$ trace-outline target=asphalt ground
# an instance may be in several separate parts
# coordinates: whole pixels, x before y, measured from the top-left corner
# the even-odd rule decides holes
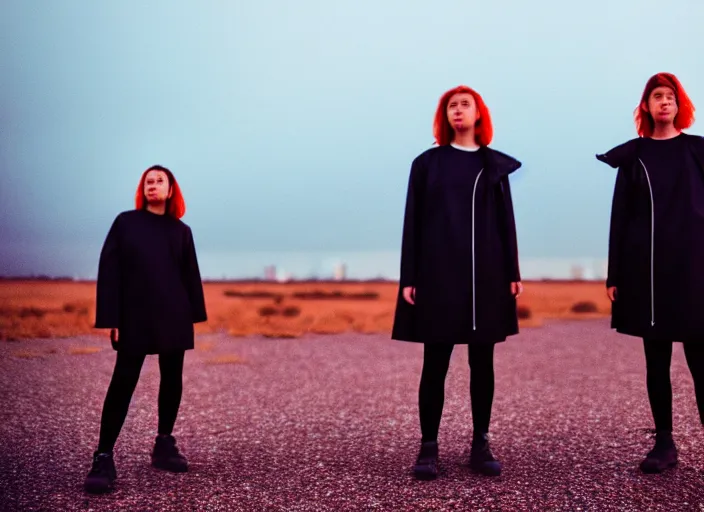
[[[446,384],[445,409],[440,429],[440,476],[433,482],[414,481],[412,469],[420,442],[417,399],[423,346],[390,340],[388,336],[350,334],[293,339],[235,338],[224,335],[198,336],[196,350],[186,353],[183,397],[174,435],[191,468],[184,474],[165,473],[150,467],[150,454],[156,432],[159,374],[156,356],[148,357],[114,453],[118,476],[114,492],[101,496],[86,495],[82,488],[98,438],[101,409],[116,357],[107,340],[89,336],[66,339],[34,340],[0,343],[0,505],[3,510],[284,510],[288,511],[407,510],[592,510],[597,511],[704,510],[704,429],[699,421],[691,378],[679,343],[673,353],[674,437],[679,450],[679,466],[660,475],[641,475],[637,465],[652,446],[652,421],[646,393],[642,341],[609,331],[607,319],[549,323],[540,328],[525,330],[496,347],[496,388],[490,436],[493,453],[505,466],[498,479],[475,475],[468,467],[471,426],[466,347],[456,346]]]

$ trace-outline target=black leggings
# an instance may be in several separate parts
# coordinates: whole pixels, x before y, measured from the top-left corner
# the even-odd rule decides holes
[[[425,344],[423,366],[419,391],[419,407],[422,441],[436,441],[444,404],[444,394],[445,380],[454,346],[450,344]],[[478,345],[468,345],[468,355],[470,371],[470,394],[474,432],[475,435],[488,433],[494,392],[494,370],[493,366],[494,352],[494,343]]]
[[[102,413],[98,452],[112,452],[115,443],[125,420],[133,393],[137,384],[146,355],[130,355],[118,351],[114,372],[106,396]],[[182,392],[182,376],[185,351],[176,353],[159,355],[160,381],[158,400],[158,433],[162,435],[171,435],[180,404]]]
[[[644,344],[647,374],[646,378],[648,394],[656,430],[661,431],[672,432],[672,391],[670,373],[672,350],[672,342],[648,339],[644,339]],[[704,342],[700,343],[683,343],[686,360],[694,382],[694,389],[701,422],[704,424]]]

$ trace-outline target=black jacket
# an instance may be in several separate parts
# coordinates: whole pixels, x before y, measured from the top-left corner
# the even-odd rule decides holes
[[[202,284],[191,230],[185,223],[167,215],[157,215],[144,210],[133,210],[119,214],[111,226],[101,251],[97,281],[96,328],[119,328],[119,341],[113,346],[118,350],[139,354],[152,354],[182,351],[194,348],[194,323],[207,321]]]
[[[498,151],[485,147],[479,148],[483,169],[475,175],[457,166],[459,150],[448,145],[429,149],[414,159],[409,178],[403,230],[400,283],[392,333],[392,339],[415,342],[467,344],[504,341],[507,336],[518,333],[516,302],[510,291],[510,283],[520,280],[516,231],[509,179],[509,175],[521,166],[520,162]],[[402,288],[413,285],[416,289],[415,305],[408,304],[402,296]]]
[[[673,179],[686,180],[686,190],[676,218],[662,218],[658,206],[664,207],[665,193],[654,183],[641,156],[642,138],[633,139],[595,157],[613,168],[618,169],[613,196],[610,225],[607,286],[617,286],[617,299],[612,305],[612,327],[622,333],[640,337],[649,337],[675,341],[704,341],[704,138],[683,133],[683,169],[673,169]]]

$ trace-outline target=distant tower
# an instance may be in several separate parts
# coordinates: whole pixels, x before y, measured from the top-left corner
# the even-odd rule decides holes
[[[584,270],[582,266],[580,265],[573,265],[571,268],[571,278],[574,280],[583,280],[584,278]]]
[[[602,260],[595,260],[593,264],[593,280],[605,280],[606,268]]]
[[[276,280],[276,266],[274,265],[269,265],[265,267],[264,272],[264,276],[265,280],[269,281],[273,281]]]
[[[334,275],[334,279],[337,281],[341,281],[346,279],[346,264],[342,263],[339,263],[335,268]]]

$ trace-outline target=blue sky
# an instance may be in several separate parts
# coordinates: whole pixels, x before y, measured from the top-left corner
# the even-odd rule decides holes
[[[4,0],[0,6],[0,273],[38,273],[50,259],[58,272],[63,268],[61,248],[86,247],[97,252],[116,213],[133,207],[133,193],[142,170],[155,162],[172,168],[182,186],[189,208],[184,220],[193,228],[199,252],[399,250],[407,179],[412,159],[432,144],[432,116],[441,92],[461,83],[473,86],[484,96],[495,122],[493,147],[522,160],[523,166],[512,178],[521,256],[527,258],[605,257],[614,172],[593,156],[635,135],[631,116],[647,78],[660,70],[676,73],[697,105],[704,105],[703,35],[704,3],[690,0],[669,4],[647,0],[594,1],[587,3],[535,1],[285,1],[117,2]],[[689,132],[704,134],[700,121]]]

